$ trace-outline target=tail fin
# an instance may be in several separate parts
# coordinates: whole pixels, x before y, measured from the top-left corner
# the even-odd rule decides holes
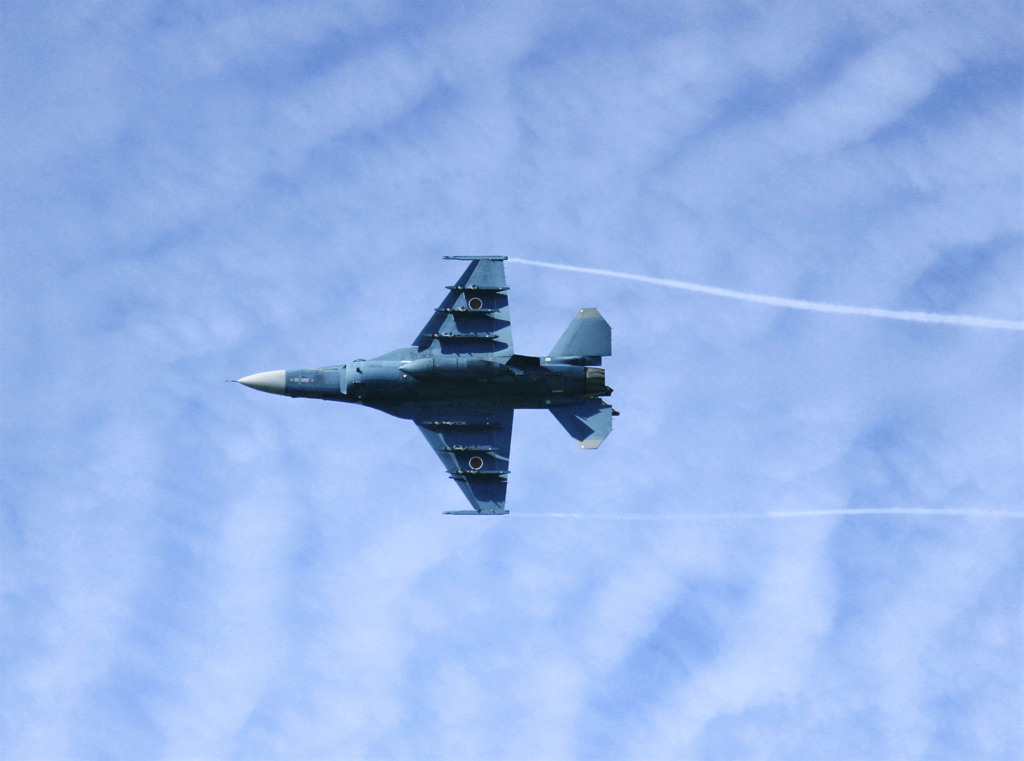
[[[550,411],[573,438],[577,440],[583,449],[596,449],[612,431],[612,418],[615,413],[612,407],[599,398],[590,398],[575,406],[551,407]]]
[[[596,308],[585,308],[580,310],[549,354],[552,358],[575,359],[586,364],[600,364],[600,357],[611,355],[611,327],[600,314]]]

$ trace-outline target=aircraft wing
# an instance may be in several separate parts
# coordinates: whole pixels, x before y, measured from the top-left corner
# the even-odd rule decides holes
[[[451,477],[456,481],[474,509],[463,511],[453,511],[448,514],[506,514],[505,502],[514,408],[437,405],[417,412],[413,420],[438,455]]]
[[[430,355],[443,354],[465,354],[495,358],[512,356],[513,349],[504,265],[505,256],[449,256],[444,258],[470,262],[463,274],[455,284],[448,287],[449,292],[412,344],[422,352]]]

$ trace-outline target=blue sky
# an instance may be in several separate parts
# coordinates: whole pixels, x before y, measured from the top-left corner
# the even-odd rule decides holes
[[[9,759],[957,759],[1019,759],[1024,752],[1024,339],[1020,332],[788,310],[603,276],[507,264],[516,350],[542,355],[581,306],[598,306],[614,328],[615,354],[606,364],[620,418],[599,451],[582,452],[549,415],[526,411],[516,417],[506,518],[452,519],[464,501],[412,425],[363,408],[268,396],[222,381],[260,371],[338,363],[408,345],[462,269],[441,255],[498,254],[838,305],[1023,320],[1021,3],[792,1],[757,3],[366,3],[5,2],[2,17],[2,425],[0,756]]]

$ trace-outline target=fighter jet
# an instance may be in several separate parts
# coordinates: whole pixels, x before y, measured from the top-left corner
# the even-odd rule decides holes
[[[602,357],[611,355],[611,327],[595,308],[582,308],[546,357],[514,354],[503,256],[449,256],[444,258],[471,262],[409,347],[397,349],[370,360],[358,359],[342,365],[256,373],[236,381],[251,388],[280,395],[355,403],[414,421],[474,509],[446,512],[451,515],[502,515],[508,512],[505,508],[513,417],[515,409],[548,409],[583,449],[596,449],[609,434],[616,411],[601,398],[612,394],[600,365]]]

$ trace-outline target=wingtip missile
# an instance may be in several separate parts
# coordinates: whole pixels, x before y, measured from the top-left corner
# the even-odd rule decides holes
[[[459,511],[446,511],[444,515],[503,515],[508,514],[509,511],[505,510],[501,511],[488,511],[466,510]]]

